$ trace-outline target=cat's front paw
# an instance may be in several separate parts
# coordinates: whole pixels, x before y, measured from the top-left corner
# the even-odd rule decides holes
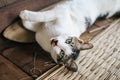
[[[28,10],[24,10],[22,11],[21,11],[19,15],[22,20],[29,20],[29,11]]]

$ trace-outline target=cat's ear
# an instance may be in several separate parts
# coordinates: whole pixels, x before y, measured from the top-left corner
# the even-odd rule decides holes
[[[74,41],[75,43],[77,48],[81,50],[84,50],[93,48],[93,44],[89,42],[85,42],[84,40],[76,38],[77,37],[74,37]]]
[[[90,42],[86,42],[82,44],[80,49],[83,50],[89,49],[93,48],[93,44],[89,43]]]
[[[60,50],[58,46],[57,47],[58,40],[54,38],[52,38],[51,40],[50,38],[51,46],[51,51],[50,52],[51,56],[56,63],[58,63],[58,60],[57,59],[59,58],[59,54]]]
[[[53,38],[51,39],[50,40],[52,46],[56,46],[58,42],[58,40]]]

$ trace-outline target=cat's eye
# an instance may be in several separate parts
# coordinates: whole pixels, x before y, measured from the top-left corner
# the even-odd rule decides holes
[[[70,39],[67,39],[65,43],[70,44],[72,42],[72,38],[68,38]]]
[[[62,49],[60,52],[60,56],[62,57],[66,54],[65,53]]]

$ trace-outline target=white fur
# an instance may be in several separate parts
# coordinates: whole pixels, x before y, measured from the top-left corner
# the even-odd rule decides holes
[[[40,44],[43,49],[49,52],[51,52],[51,46],[50,41],[53,37],[54,38],[58,40],[59,40],[59,46],[64,45],[64,46],[60,48],[65,48],[67,52],[65,53],[68,55],[72,54],[70,49],[69,46],[64,43],[66,39],[70,36],[74,36],[78,38],[79,38],[80,35],[85,31],[87,27],[85,23],[86,23],[85,17],[86,18],[90,18],[91,20],[90,24],[92,25],[95,21],[99,15],[105,15],[106,13],[110,13],[109,14],[107,18],[108,18],[114,14],[115,13],[119,11],[120,11],[120,0],[65,0],[57,5],[52,9],[47,11],[43,11],[35,12],[26,10],[22,11],[21,10],[20,16],[23,21],[23,25],[29,30],[36,32],[36,41]],[[52,53],[51,54],[54,59],[54,61],[57,57],[57,56],[55,57],[56,54]],[[40,22],[44,22],[44,24],[40,26]],[[59,49],[55,47],[53,48],[57,49],[55,50],[59,52]]]

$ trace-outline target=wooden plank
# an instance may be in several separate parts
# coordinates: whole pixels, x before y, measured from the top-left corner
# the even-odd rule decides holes
[[[0,49],[1,54],[0,52],[1,55],[2,51],[3,51],[8,48],[15,46],[19,46],[22,45],[22,44],[11,41],[3,37],[1,33],[0,36],[0,46],[1,44]]]
[[[21,10],[27,9],[30,10],[39,10],[52,4],[61,0],[20,0],[8,6],[4,7],[0,9],[0,32],[7,26],[13,22],[17,17],[18,19],[18,16]]]
[[[36,61],[35,63],[35,67],[41,71],[39,74],[36,75],[41,75],[41,73],[43,73],[50,69],[50,68],[54,66],[55,65],[47,64],[46,66],[46,62],[50,63],[52,60],[49,54],[49,53],[46,52],[42,50],[40,46],[36,43],[26,43],[28,44],[22,43],[18,43],[14,42],[1,38],[3,36],[0,36],[0,45],[3,45],[1,46],[0,47],[0,52],[1,52],[0,54],[4,56],[8,59],[13,63],[15,64],[24,71],[30,75],[33,76],[32,72],[31,74],[31,69],[33,69],[34,65],[34,60],[33,62],[34,56],[34,54],[37,53]]]
[[[40,45],[35,44],[31,45],[33,44],[22,44],[24,45],[13,47],[12,47],[3,51],[2,54],[3,55],[7,58],[12,62],[18,66],[24,71],[33,77],[35,77],[33,73],[31,71],[34,67],[34,65],[37,70],[36,76],[40,76],[40,75],[48,70],[54,66],[54,64],[52,65],[50,64],[52,60],[49,54],[49,53],[46,52],[42,50],[39,46]],[[34,57],[35,59],[35,64],[34,61]],[[36,53],[36,57],[34,56]],[[49,64],[46,64],[47,63]]]
[[[105,20],[107,19],[103,20],[97,20],[95,24],[93,24],[99,27],[104,26],[112,22],[114,20],[110,19]]]
[[[109,19],[106,20],[98,20],[91,26],[93,27],[88,28],[88,30],[84,33],[82,34],[80,38],[86,41],[88,41],[92,39],[97,35],[103,31],[105,31],[103,30],[106,29],[106,28],[109,27],[104,25],[106,25],[110,24],[113,20]],[[104,28],[104,29],[100,29],[100,30],[95,31],[91,33],[88,32],[96,29],[99,28],[103,27],[101,26],[105,26]]]
[[[0,8],[8,5],[17,1],[18,0],[0,0]]]
[[[6,59],[2,56],[0,54],[0,80],[34,80],[32,78],[22,71],[12,63]]]

